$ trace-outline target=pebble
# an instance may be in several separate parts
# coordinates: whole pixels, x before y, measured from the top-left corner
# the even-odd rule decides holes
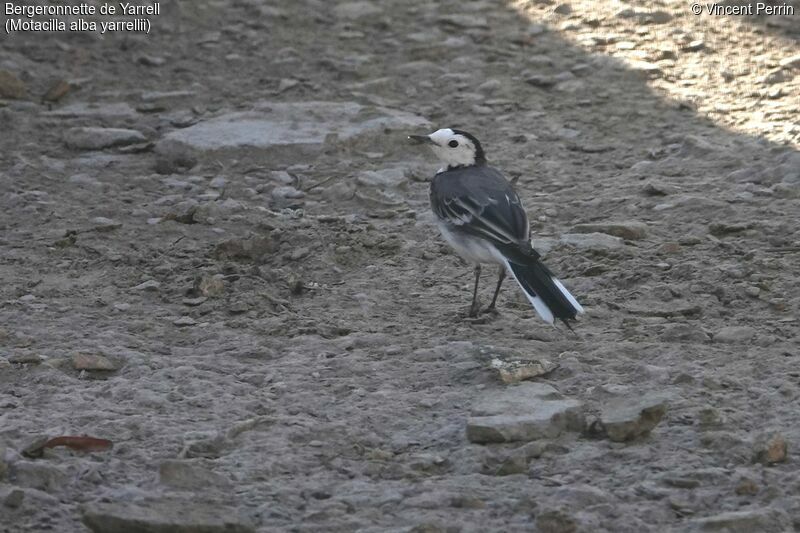
[[[64,488],[68,481],[68,477],[63,470],[55,466],[41,462],[21,461],[16,461],[14,465],[15,484],[20,487],[36,489],[47,492],[57,492]]]
[[[800,53],[786,58],[781,59],[779,62],[779,66],[786,68],[795,68],[800,69]]]
[[[256,529],[233,508],[225,508],[209,503],[194,503],[190,501],[179,501],[162,500],[138,503],[95,503],[86,505],[81,509],[83,522],[92,531],[96,533],[176,533],[255,533]]]
[[[558,364],[552,362],[545,359],[533,360],[503,359],[496,357],[490,362],[490,367],[497,370],[502,381],[507,384],[512,384],[516,383],[546,374],[558,368]]]
[[[3,500],[3,505],[12,509],[15,509],[21,507],[24,501],[25,495],[25,491],[18,489],[12,489],[5,497]],[[0,479],[2,479],[2,475],[0,475]]]
[[[6,70],[0,70],[0,98],[21,99],[25,97],[27,91],[24,83],[16,76],[12,73]]]
[[[755,328],[748,326],[728,326],[721,329],[715,333],[713,338],[714,342],[729,344],[738,344],[745,343],[753,339],[756,334]]]
[[[788,452],[788,445],[783,435],[777,432],[773,432],[759,436],[754,443],[753,448],[752,462],[770,465],[786,461]]]
[[[552,386],[540,383],[525,382],[505,389],[485,391],[474,403],[467,424],[467,437],[471,442],[478,443],[521,441],[529,441],[545,438],[553,438],[567,431],[582,431],[585,425],[582,402],[565,398]]]
[[[103,355],[81,354],[74,354],[72,357],[72,362],[73,368],[77,370],[96,371],[115,371],[119,369],[119,365]]]
[[[634,397],[615,400],[604,407],[600,418],[603,427],[609,439],[616,442],[627,442],[648,434],[660,421],[666,412],[667,408],[667,402],[663,397],[657,396]]]
[[[19,354],[16,354],[8,357],[8,362],[14,364],[39,364],[43,362],[43,358],[37,354],[31,353],[23,353]]]
[[[687,530],[697,530],[707,532],[734,533],[783,533],[792,529],[791,521],[783,510],[761,508],[757,509],[738,511],[730,511],[707,517],[696,519],[689,524]]]
[[[122,227],[122,224],[111,219],[104,217],[95,217],[90,220],[95,226],[95,230],[103,232],[111,231]]]
[[[197,321],[191,317],[187,316],[183,316],[178,318],[173,321],[173,325],[180,327],[185,327],[197,325]]]
[[[78,127],[67,130],[65,134],[65,142],[68,147],[73,149],[90,150],[100,150],[111,147],[128,145],[147,141],[142,133],[138,131],[129,129],[92,127]]]
[[[639,240],[644,238],[647,234],[647,225],[641,222],[631,221],[625,222],[591,223],[579,224],[573,227],[571,231],[582,234],[597,232],[614,236],[629,240]]]
[[[220,176],[213,178],[209,183],[209,187],[216,189],[220,189],[224,188],[227,184],[227,179],[221,176]]]
[[[231,484],[229,479],[206,468],[196,461],[188,460],[168,460],[161,463],[159,467],[159,479],[162,484],[175,488],[185,490],[226,489],[230,488]]]
[[[157,291],[161,285],[158,281],[154,280],[148,280],[134,287],[134,290],[145,291]]]
[[[579,249],[596,250],[611,250],[624,248],[625,244],[622,238],[606,234],[606,233],[593,232],[591,233],[578,233],[564,234],[559,239],[561,243],[573,246]]]

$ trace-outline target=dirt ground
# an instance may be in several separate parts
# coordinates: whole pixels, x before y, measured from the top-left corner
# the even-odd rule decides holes
[[[800,531],[798,319],[800,264],[800,2],[791,16],[694,16],[684,0],[624,4],[617,1],[327,1],[189,0],[165,2],[149,34],[16,33],[0,40],[0,91],[0,147],[0,532],[131,531],[197,531],[326,531],[544,531]],[[456,125],[481,139],[490,162],[514,178],[546,261],[587,308],[573,334],[541,322],[517,288],[507,281],[496,313],[467,319],[473,270],[451,253],[434,229],[427,184],[438,167],[432,156],[406,143],[405,135]],[[515,389],[501,381],[489,363],[496,353],[556,362],[559,368],[535,380],[582,404],[586,428],[528,442],[477,444],[467,439],[466,424],[477,403]],[[227,150],[174,151],[164,141],[227,116],[307,102],[357,103],[355,115],[340,118],[357,129],[375,114],[406,113],[352,137],[330,134],[317,148],[235,146]],[[650,433],[625,442],[611,441],[599,428],[605,414],[655,394],[664,400],[667,412]],[[88,435],[113,441],[113,449],[86,453],[58,447],[35,459],[22,454],[33,441],[63,435]],[[312,112],[286,127],[284,134],[315,130]],[[488,303],[496,272],[486,268],[480,298]],[[43,97],[59,79],[70,83],[69,91]],[[147,510],[139,522],[124,516],[132,509]],[[313,104],[334,118],[341,107]]]

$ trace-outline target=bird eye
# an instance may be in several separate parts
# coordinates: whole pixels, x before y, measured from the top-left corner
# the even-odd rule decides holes
[[[451,140],[448,144],[450,147],[455,148],[459,146],[459,144],[457,140]]]

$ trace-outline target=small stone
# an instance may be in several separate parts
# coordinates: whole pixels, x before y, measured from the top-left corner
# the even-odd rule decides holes
[[[65,137],[66,144],[69,148],[85,150],[100,150],[116,146],[121,146],[144,142],[147,141],[143,134],[136,130],[115,128],[87,127],[80,127],[67,130]]]
[[[601,422],[609,439],[616,442],[623,442],[630,441],[647,434],[658,424],[666,412],[667,404],[664,398],[657,396],[634,398],[625,398],[613,401],[602,409]]]
[[[547,510],[537,514],[536,521],[536,531],[540,533],[574,533],[578,531],[578,525],[574,518],[562,510]]]
[[[17,489],[13,489],[4,497],[3,504],[7,507],[14,509],[21,507],[24,500],[25,494],[23,490]],[[0,479],[2,479],[1,475]]]
[[[544,375],[558,368],[558,364],[552,362],[544,359],[534,360],[508,360],[495,357],[490,363],[490,367],[497,370],[502,381],[507,384],[513,384],[525,380]]]
[[[278,186],[274,188],[271,192],[272,197],[276,199],[303,199],[306,195],[304,192],[299,190],[292,186],[286,185],[284,186]]]
[[[800,69],[800,54],[795,55],[780,60],[779,65],[784,68],[795,68]]]
[[[758,298],[761,292],[761,288],[754,286],[749,286],[745,289],[745,293],[749,296],[753,298]]]
[[[159,479],[162,484],[167,485],[174,488],[188,490],[198,490],[210,488],[223,489],[229,488],[231,484],[229,479],[206,468],[195,461],[179,460],[168,460],[160,464],[159,471]]]
[[[192,307],[198,306],[205,302],[208,298],[205,296],[200,296],[195,298],[184,298],[182,301],[183,304]]]
[[[68,475],[58,467],[39,462],[19,461],[14,464],[15,484],[21,487],[41,490],[47,492],[57,492],[64,488],[68,480]]]
[[[582,431],[585,424],[582,402],[566,399],[554,388],[546,384],[525,382],[499,391],[495,390],[487,391],[476,401],[472,408],[471,415],[467,422],[467,437],[471,442],[480,443],[519,441],[529,441],[544,438],[553,438],[566,431]]]
[[[728,326],[719,330],[713,337],[714,342],[729,344],[738,344],[745,343],[753,339],[756,335],[756,331],[753,327],[747,326]]]
[[[224,279],[222,275],[217,275],[213,276],[203,276],[195,280],[195,290],[204,296],[213,298],[222,295],[225,288]]]
[[[255,528],[233,508],[224,508],[211,504],[197,504],[186,501],[153,501],[144,503],[96,503],[87,505],[82,508],[82,520],[90,530],[96,533],[200,533],[255,533]]]
[[[180,327],[187,327],[196,325],[197,321],[191,317],[187,316],[183,316],[173,321],[173,325]]]
[[[49,102],[57,102],[67,95],[72,88],[72,87],[68,81],[61,79],[54,83],[43,96],[43,100]]]
[[[24,83],[12,73],[6,70],[0,70],[0,98],[21,99],[25,97],[26,93],[26,87]]]
[[[751,533],[755,532],[764,533],[774,532],[779,533],[792,530],[791,521],[784,511],[775,509],[753,509],[755,510],[733,511],[725,512],[720,514],[694,520],[689,526],[688,530],[698,530],[708,532],[735,533]]]
[[[96,371],[115,371],[119,369],[119,365],[108,358],[100,355],[84,354],[74,354],[72,357],[72,362],[73,368],[77,370]]]
[[[236,238],[225,241],[217,245],[214,254],[217,259],[246,260],[257,262],[261,262],[271,255],[276,247],[269,236],[260,236],[256,235],[246,239]]]
[[[749,496],[755,495],[758,493],[759,489],[758,485],[753,480],[746,478],[742,478],[737,485],[735,489],[735,494],[742,496],[748,495]]]
[[[571,231],[584,234],[597,232],[614,236],[629,240],[639,240],[644,238],[647,233],[647,225],[641,222],[631,221],[625,222],[603,223],[593,223],[579,224],[573,227]]]
[[[682,48],[687,51],[699,51],[705,48],[705,44],[703,40],[693,40],[686,45]]]
[[[573,246],[579,249],[598,250],[611,250],[624,248],[625,244],[623,238],[597,232],[591,233],[579,233],[565,234],[560,237],[560,242]]]
[[[220,189],[224,188],[227,184],[227,179],[221,176],[219,176],[212,179],[209,184],[209,187],[216,189]]]
[[[769,465],[786,461],[788,448],[787,444],[783,436],[777,432],[773,432],[758,437],[753,446],[753,451],[752,462]]]
[[[20,353],[8,357],[8,362],[14,364],[34,364],[32,365],[40,364],[43,360],[43,358],[37,354],[31,353]],[[2,459],[0,456],[0,460]]]
[[[557,5],[554,9],[554,13],[564,15],[568,15],[572,13],[572,9],[571,5],[567,3]]]
[[[160,287],[160,283],[155,280],[148,280],[134,287],[134,290],[143,291],[157,291]]]
[[[152,67],[157,67],[162,66],[167,62],[164,58],[159,56],[145,55],[141,55],[136,60],[139,64]]]
[[[122,224],[115,221],[111,219],[104,217],[95,217],[90,220],[95,226],[95,230],[101,232],[106,232],[121,228]]]

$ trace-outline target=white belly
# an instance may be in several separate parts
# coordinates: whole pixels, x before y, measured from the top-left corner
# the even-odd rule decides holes
[[[484,240],[463,233],[452,231],[444,222],[439,222],[438,226],[441,233],[446,242],[463,258],[470,263],[495,263],[503,265],[504,261],[502,256],[498,250],[491,244]]]

